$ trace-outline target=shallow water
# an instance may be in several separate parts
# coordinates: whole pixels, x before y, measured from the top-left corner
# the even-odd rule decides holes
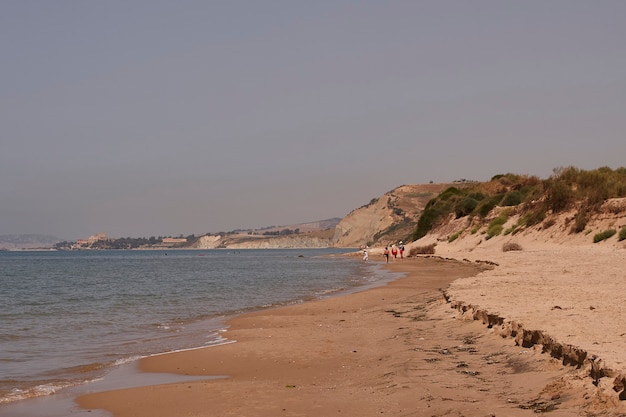
[[[34,252],[0,252],[0,405],[58,392],[62,388],[98,379],[120,365],[151,354],[223,343],[221,335],[225,317],[250,310],[313,299],[384,280],[389,277],[373,264],[364,264],[351,257],[331,257],[323,255],[341,254],[352,250],[326,249],[288,250],[126,251]]]

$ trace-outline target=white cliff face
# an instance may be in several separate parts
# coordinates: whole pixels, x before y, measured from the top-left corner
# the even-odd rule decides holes
[[[219,247],[221,238],[219,235],[205,235],[200,237],[197,241],[192,247],[196,249],[211,249]]]
[[[228,244],[228,248],[241,248],[270,249],[283,248],[287,249],[294,248],[325,248],[332,247],[331,240],[327,238],[323,238],[300,236],[290,236],[288,237],[273,237],[265,239],[261,239],[254,241],[250,241],[237,243],[235,242]]]
[[[375,239],[375,234],[390,227],[394,221],[392,210],[388,207],[386,195],[367,205],[355,210],[350,213],[337,225],[333,239],[333,244],[338,247],[357,247],[371,244]]]
[[[201,236],[193,246],[196,249],[213,249],[217,248],[240,249],[266,249],[289,248],[325,248],[332,247],[331,238],[315,237],[304,235],[278,236],[271,236],[225,235],[226,236],[212,235]]]

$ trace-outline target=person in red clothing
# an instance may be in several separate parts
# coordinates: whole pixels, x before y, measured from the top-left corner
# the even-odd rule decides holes
[[[394,243],[394,245],[392,245],[392,252],[391,250],[394,260],[397,258],[398,249],[397,248]]]

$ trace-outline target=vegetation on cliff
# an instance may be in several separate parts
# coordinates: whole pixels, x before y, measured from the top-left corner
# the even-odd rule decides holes
[[[413,241],[425,236],[429,231],[453,217],[458,218],[469,216],[484,220],[491,211],[498,206],[515,208],[516,213],[520,215],[518,222],[505,233],[515,233],[524,228],[544,222],[546,228],[550,226],[549,214],[555,214],[568,210],[575,209],[576,213],[571,230],[572,234],[584,231],[590,215],[608,199],[626,197],[626,168],[613,169],[606,167],[587,171],[572,167],[554,169],[553,175],[547,179],[542,180],[535,176],[508,174],[494,176],[491,181],[471,184],[462,188],[450,187],[427,203],[412,236]],[[505,210],[489,223],[487,238],[500,234],[507,219],[509,212]]]

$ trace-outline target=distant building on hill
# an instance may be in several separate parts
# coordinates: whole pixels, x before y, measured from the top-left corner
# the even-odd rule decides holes
[[[90,236],[86,239],[78,239],[72,249],[81,249],[88,248],[92,246],[98,242],[105,242],[109,240],[105,233],[97,233],[97,234]]]
[[[105,241],[109,239],[108,238],[105,233],[98,233],[96,234],[91,236],[86,240],[90,243],[101,241]]]

